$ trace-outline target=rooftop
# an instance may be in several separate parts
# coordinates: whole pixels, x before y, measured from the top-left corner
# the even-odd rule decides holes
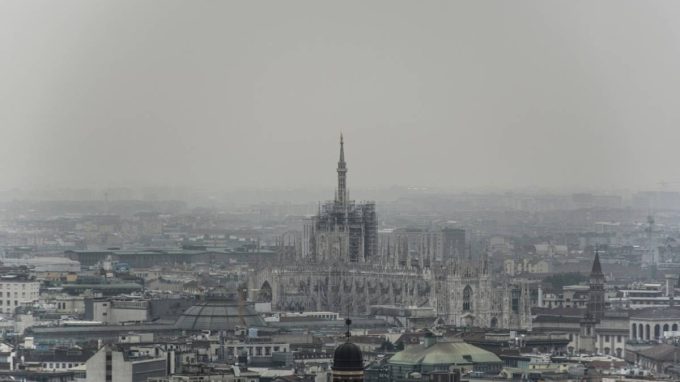
[[[449,365],[453,364],[462,365],[480,363],[501,363],[500,358],[493,353],[459,340],[437,342],[428,347],[422,344],[407,346],[406,349],[397,353],[388,361],[390,364],[411,365]]]

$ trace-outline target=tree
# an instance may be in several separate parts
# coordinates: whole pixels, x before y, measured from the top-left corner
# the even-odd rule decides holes
[[[566,273],[554,274],[550,276],[545,277],[542,282],[546,283],[551,284],[554,289],[561,289],[565,286],[578,284],[582,282],[587,281],[588,278],[584,275],[580,273],[576,272]]]

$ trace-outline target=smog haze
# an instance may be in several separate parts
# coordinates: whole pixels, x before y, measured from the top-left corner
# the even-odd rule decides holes
[[[0,5],[0,188],[148,186],[288,188],[333,184],[339,136],[342,131],[352,188],[403,185],[463,188],[473,187],[579,189],[649,189],[680,180],[677,169],[680,134],[680,23],[680,2],[598,1],[543,2],[467,1],[280,2],[84,1],[43,2],[3,1]]]

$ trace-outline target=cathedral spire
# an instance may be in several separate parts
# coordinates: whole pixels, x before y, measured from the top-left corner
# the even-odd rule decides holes
[[[340,155],[337,169],[338,179],[338,184],[336,196],[336,202],[343,204],[347,203],[346,177],[347,169],[344,156],[344,142],[342,132],[340,138]]]
[[[340,154],[339,163],[343,163],[343,165],[345,161],[344,158],[344,146],[343,135],[341,132],[340,137]]]

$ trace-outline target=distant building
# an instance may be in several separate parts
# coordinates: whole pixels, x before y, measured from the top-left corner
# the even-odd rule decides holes
[[[543,274],[550,273],[552,268],[550,265],[550,263],[544,260],[534,260],[526,258],[516,260],[512,259],[508,259],[504,261],[504,270],[507,275],[513,276],[522,274],[526,273],[533,274]]]
[[[542,306],[549,308],[586,308],[589,297],[589,285],[568,285],[563,287],[561,293],[557,292],[551,293],[545,293],[543,297]]]
[[[63,371],[72,369],[85,364],[88,359],[94,354],[94,349],[63,349],[41,350],[32,350],[22,349],[18,355],[18,368],[28,365],[35,365],[47,371]]]
[[[132,322],[143,322],[149,320],[149,301],[141,299],[124,299],[109,298],[105,299],[87,299],[85,302],[85,319],[108,324],[120,324]]]
[[[661,308],[651,308],[636,310],[631,312],[630,321],[630,338],[639,342],[656,342],[671,334],[670,332],[678,332],[680,325],[680,308],[676,307],[665,307]]]
[[[541,256],[553,257],[554,256],[565,256],[569,254],[567,245],[557,245],[544,243],[542,244],[535,244],[534,247],[536,255]]]
[[[168,360],[166,353],[162,350],[156,347],[142,347],[136,348],[122,345],[112,346],[107,345],[101,348],[91,357],[86,361],[86,382],[128,382],[145,381],[149,378],[156,377],[163,377],[167,376],[168,372],[167,368]]]
[[[40,282],[34,280],[28,277],[22,276],[4,276],[0,278],[0,312],[7,314],[13,314],[16,308],[24,304],[31,304],[39,299]]]

